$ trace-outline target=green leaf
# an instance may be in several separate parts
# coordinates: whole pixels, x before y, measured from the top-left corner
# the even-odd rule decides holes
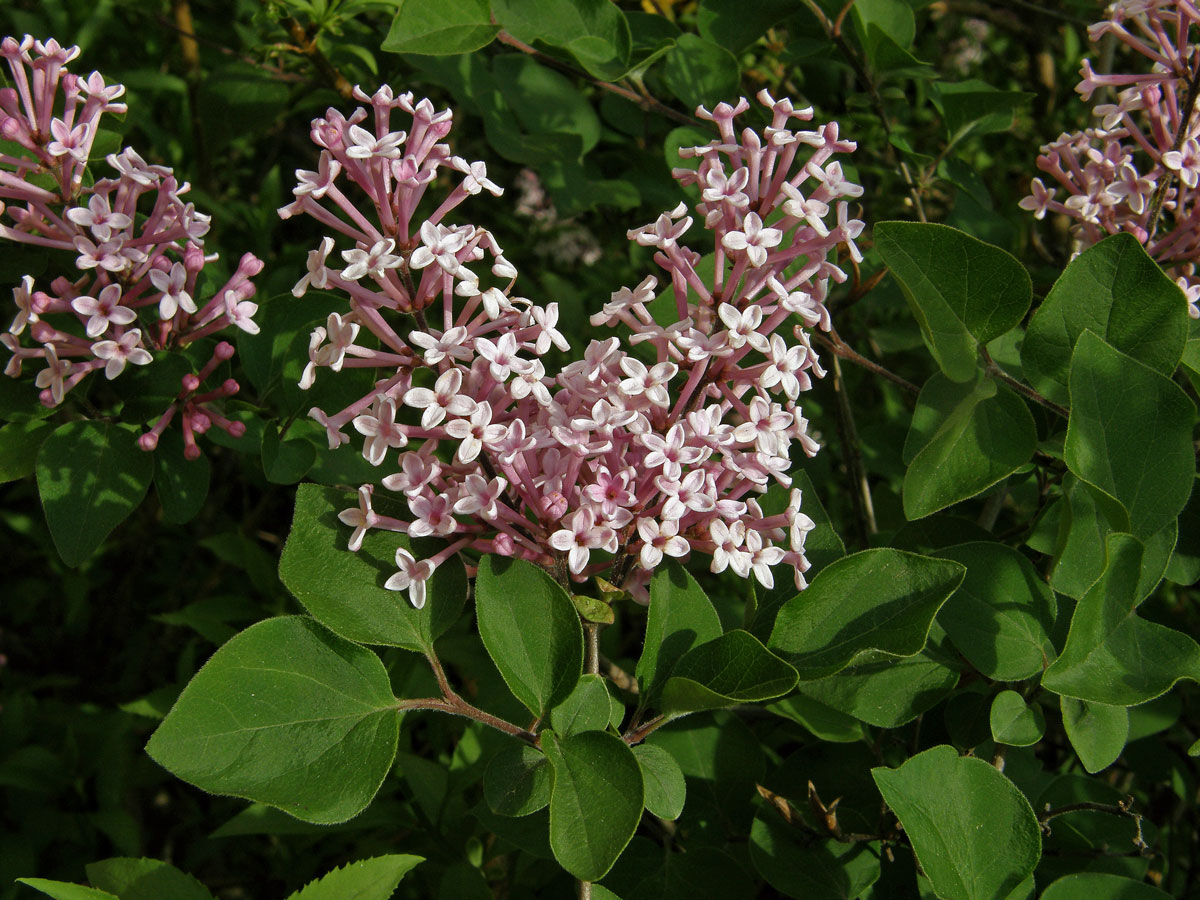
[[[865,733],[861,722],[850,716],[832,709],[802,694],[794,694],[790,696],[767,705],[767,710],[775,714],[789,719],[799,724],[821,740],[834,743],[852,743],[862,740]]]
[[[1125,747],[1129,732],[1129,714],[1126,708],[1060,696],[1060,708],[1067,735],[1086,771],[1094,774],[1106,768],[1116,760]]]
[[[395,17],[380,48],[388,52],[433,55],[444,55],[466,53],[481,49],[491,42],[501,29],[490,21],[489,0],[398,0]]]
[[[915,37],[916,29],[912,6],[903,0],[857,0],[853,5],[853,21],[859,37],[869,54],[871,48],[866,42],[868,30],[872,25],[884,33],[892,35],[896,44],[904,48],[910,47]]]
[[[806,590],[780,608],[768,645],[791,663],[803,680],[814,680],[838,672],[864,652],[875,650],[894,656],[913,656],[924,648],[934,616],[962,581],[966,570],[956,562],[931,558],[888,548],[871,549],[842,558],[821,571]]]
[[[572,134],[580,136],[582,155],[593,149],[599,141],[601,130],[600,120],[591,104],[570,79],[537,62],[526,54],[514,53],[495,57],[491,63],[495,82],[512,110],[523,131],[533,134]]]
[[[273,805],[305,821],[323,824],[342,822],[358,814],[369,804],[392,766],[398,738],[398,716],[387,673],[376,654],[334,635],[304,616],[273,618],[250,627],[223,645],[194,677],[146,747],[150,757],[176,775],[208,792],[235,796]]]
[[[25,477],[34,471],[38,452],[43,442],[55,429],[55,424],[41,420],[31,420],[11,423],[0,427],[0,483],[5,483]]]
[[[694,34],[684,33],[676,40],[676,45],[665,55],[660,72],[666,87],[687,107],[692,108],[702,105],[709,107],[723,101],[735,101],[738,95],[741,71],[737,60],[729,50]]]
[[[550,727],[563,738],[578,732],[590,730],[604,730],[609,723],[611,708],[606,679],[599,675],[585,674],[580,679],[570,694],[550,711]]]
[[[316,460],[316,447],[309,441],[302,439],[281,439],[279,432],[274,425],[268,423],[264,430],[261,448],[261,456],[264,473],[268,481],[278,484],[295,484],[307,473]]]
[[[688,572],[672,559],[655,568],[650,585],[650,602],[643,649],[635,671],[640,690],[639,701],[645,707],[656,707],[663,688],[677,663],[692,647],[714,639],[722,634],[722,627],[717,612],[704,592]]]
[[[384,588],[385,581],[396,571],[395,550],[402,546],[419,559],[431,556],[442,543],[428,538],[411,541],[405,536],[381,530],[368,531],[357,553],[346,548],[353,529],[337,520],[338,512],[359,505],[357,495],[333,488],[303,483],[298,488],[292,526],[279,565],[279,579],[317,620],[346,639],[362,643],[398,646],[419,652],[432,649],[434,643],[458,618],[467,600],[466,574],[457,555],[440,565],[426,585],[426,603],[421,610],[414,609],[405,594]],[[377,498],[376,509],[386,513],[386,506]]]
[[[941,110],[950,144],[956,144],[967,137],[1011,130],[1017,110],[1034,97],[1033,93],[1018,91],[1001,91],[975,78],[957,83],[942,82],[938,84],[934,93],[934,98]]]
[[[597,881],[605,875],[629,842],[641,818],[644,801],[644,791],[640,766],[631,749],[622,739],[604,732],[590,731],[563,738],[549,730],[542,732],[541,743],[554,771],[550,805],[550,843],[556,859],[563,868],[582,881]]]
[[[1017,691],[1005,690],[996,695],[992,703],[989,719],[992,738],[996,743],[1020,747],[1033,745],[1040,740],[1045,730],[1045,720],[1040,708],[1035,705],[1027,705],[1024,699]]]
[[[196,516],[202,508],[208,494],[211,476],[211,464],[208,457],[203,455],[191,461],[184,456],[184,444],[181,433],[173,429],[163,434],[153,454],[154,464],[154,482],[165,520],[173,524],[184,524]]]
[[[496,754],[489,763],[484,775],[483,789],[486,802],[495,814],[510,817],[520,817],[534,813],[548,805],[550,801],[552,778],[552,771],[545,755],[532,746],[523,744],[519,746],[509,747]]]
[[[1040,900],[1169,900],[1171,895],[1143,881],[1105,872],[1077,872],[1060,878],[1048,885],[1041,895]]]
[[[958,680],[958,672],[926,653],[899,659],[881,654],[867,654],[853,665],[833,675],[812,682],[801,682],[797,688],[800,693],[830,708],[881,728],[895,728],[912,720],[950,694]]]
[[[488,652],[513,694],[537,716],[542,716],[571,693],[582,675],[583,637],[581,624],[568,594],[542,569],[523,560],[486,556],[480,561],[475,590],[479,633]]]
[[[1061,507],[1056,555],[1050,581],[1052,589],[1079,600],[1102,574],[1105,566],[1105,542],[1109,534],[1119,532],[1128,533],[1130,529],[1128,515],[1122,505],[1101,491],[1070,474],[1062,482],[1066,502]],[[1144,540],[1143,566],[1139,578],[1138,594],[1140,599],[1149,595],[1161,579],[1176,541],[1177,525],[1174,520]]]
[[[784,695],[795,686],[797,679],[796,671],[783,660],[765,648],[755,637],[743,630],[734,630],[694,647],[679,660],[664,688],[662,696],[662,711],[670,716],[744,703],[754,703]]]
[[[1131,533],[1143,541],[1166,526],[1182,512],[1193,486],[1196,464],[1191,435],[1196,408],[1184,392],[1169,378],[1127,356],[1088,330],[1079,337],[1072,355],[1070,377],[1071,410],[1065,446],[1065,460],[1071,472],[1120,502],[1128,513]]]
[[[17,882],[31,887],[56,900],[121,900],[113,894],[90,887],[77,884],[38,878],[18,878]]]
[[[957,383],[936,372],[921,390],[904,454],[911,459],[903,481],[903,504],[906,517],[911,520],[922,518],[982,492],[1030,461],[1038,444],[1035,422],[1024,400],[992,379],[977,375],[974,381]]]
[[[897,769],[876,768],[871,771],[880,792],[899,819],[923,869],[938,896],[947,900],[1003,900],[1035,867],[1042,851],[1039,824],[1028,801],[1015,785],[984,760],[960,757],[951,746],[939,745],[913,757]]]
[[[683,773],[675,759],[663,747],[643,743],[634,747],[633,752],[640,766],[643,780],[645,808],[653,815],[669,820],[676,820],[683,812],[686,796],[686,782]]]
[[[1186,634],[1137,616],[1138,578],[1142,562],[1142,545],[1131,535],[1113,534],[1107,539],[1105,572],[1077,605],[1062,655],[1043,675],[1042,686],[1058,694],[1109,705],[1130,706],[1144,703],[1166,692],[1180,679],[1200,680],[1200,646]]]
[[[594,77],[608,81],[619,79],[628,69],[632,44],[628,21],[619,8],[608,0],[492,0],[491,7],[493,14],[504,30],[526,43],[538,41],[566,50]]]
[[[697,27],[701,37],[710,42],[719,44],[735,54],[740,53],[762,36],[766,30],[793,13],[796,9],[793,0],[759,0],[751,5],[737,0],[701,0],[697,16]]]
[[[1178,520],[1178,539],[1168,563],[1165,574],[1168,579],[1177,584],[1190,585],[1200,580],[1200,492],[1194,485],[1187,505]]]
[[[904,222],[882,222],[874,227],[876,250],[901,287],[930,350],[945,375],[953,381],[969,381],[977,369],[977,346],[1001,335],[1020,323],[1032,299],[1031,281],[1023,266],[1005,251],[944,225]]]
[[[1016,550],[993,541],[962,544],[936,552],[938,556],[958,562],[966,567],[966,575],[961,585],[938,613],[938,623],[944,628],[956,647],[981,674],[996,681],[1017,681],[1040,673],[1055,657],[1055,648],[1050,636],[1057,610],[1054,595],[1030,561]]]
[[[1072,260],[1030,320],[1021,351],[1021,363],[1026,378],[1043,396],[1065,405],[1069,401],[1068,385],[1069,367],[1076,342],[1086,329],[1094,332],[1118,350],[1163,375],[1170,375],[1179,364],[1188,334],[1187,304],[1179,288],[1166,276],[1133,235],[1122,233],[1105,238]]]
[[[290,895],[286,900],[390,900],[400,882],[409,871],[425,859],[419,856],[402,854],[394,854],[356,861],[333,870]]]
[[[137,447],[138,429],[129,425],[96,421],[78,421],[62,425],[43,442],[37,458],[37,480],[49,530],[60,555],[68,566],[78,566],[92,555],[112,530],[132,512],[142,500],[152,477],[153,463],[151,455]]]
[[[880,877],[880,863],[877,851],[866,843],[842,843],[835,840],[820,841],[809,838],[795,825],[786,824],[773,810],[763,810],[755,817],[750,834],[750,858],[755,868],[770,885],[787,896],[804,898],[808,900],[853,900],[863,894]]]
[[[192,876],[165,862],[153,859],[114,858],[86,865],[86,871],[89,882],[95,887],[118,896],[123,900],[162,900],[167,897],[173,900],[212,900],[212,895],[206,887]]]

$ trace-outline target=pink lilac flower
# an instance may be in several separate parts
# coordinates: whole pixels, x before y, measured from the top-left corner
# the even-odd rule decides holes
[[[247,253],[232,276],[201,306],[195,298],[199,275],[217,256],[204,254],[203,241],[211,220],[182,199],[190,188],[167,168],[149,164],[130,147],[105,158],[115,177],[104,172],[91,152],[103,115],[125,112],[123,85],[108,85],[98,72],[82,78],[66,68],[80,50],[28,37],[0,39],[0,55],[8,65],[11,87],[0,88],[0,133],[10,146],[0,153],[0,239],[60,252],[69,272],[39,290],[30,275],[12,293],[18,311],[2,342],[13,355],[4,372],[17,378],[23,360],[42,359],[46,367],[34,378],[46,406],[58,406],[88,375],[102,369],[107,379],[118,378],[129,365],[151,365],[156,352],[175,349],[211,337],[231,325],[255,334],[252,280],[263,264]],[[237,383],[228,379],[204,389],[204,382],[234,354],[231,343],[218,342],[201,370],[182,377],[180,392],[138,444],[145,450],[154,449],[163,430],[178,417],[184,433],[185,453],[191,459],[201,454],[194,437],[214,425],[238,437],[246,427],[221,415],[219,400],[237,392]],[[23,347],[18,338],[28,332],[36,347]],[[85,185],[88,169],[95,177]]]
[[[1193,27],[1200,24],[1200,9],[1190,0],[1117,0],[1107,8],[1107,18],[1087,29],[1093,43],[1108,35],[1122,48],[1146,58],[1148,72],[1124,74],[1097,74],[1085,58],[1076,90],[1086,102],[1100,89],[1107,100],[1093,107],[1097,125],[1076,133],[1064,134],[1042,147],[1036,164],[1048,179],[1033,178],[1030,193],[1018,205],[1041,220],[1049,212],[1070,217],[1076,253],[1117,232],[1132,233],[1183,289],[1191,317],[1199,318],[1196,265],[1200,257],[1200,116],[1194,113],[1184,122],[1184,104],[1196,65],[1197,45],[1188,42]]]
[[[652,571],[668,557],[708,556],[712,572],[728,569],[770,587],[775,565],[788,565],[798,588],[805,587],[804,540],[812,525],[793,489],[785,512],[767,517],[754,498],[774,485],[787,490],[792,451],[817,452],[797,400],[823,372],[807,330],[831,327],[824,303],[830,284],[847,278],[834,261],[840,248],[858,260],[854,240],[863,229],[846,204],[862,190],[846,180],[838,158],[855,150],[832,123],[808,130],[812,112],[760,93],[770,121],[764,137],[735,123],[750,106],[745,100],[698,111],[718,132],[713,143],[681,150],[697,166],[674,171],[680,183],[699,187],[701,200],[692,211],[684,203],[628,235],[652,251],[657,272],[615,292],[590,322],[618,330],[577,350],[576,359],[551,374],[544,359],[553,349],[570,352],[556,303],[539,304],[515,293],[517,273],[492,233],[456,218],[467,197],[501,193],[482,165],[455,157],[445,142],[453,117],[425,101],[383,87],[348,116],[332,109],[311,125],[319,153],[318,172],[299,171],[293,199],[281,216],[311,215],[328,228],[294,294],[316,285],[341,296],[344,304],[313,332],[301,386],[310,386],[319,369],[337,370],[346,358],[378,372],[372,392],[337,412],[314,408],[310,414],[327,429],[331,448],[347,441],[347,424],[366,436],[361,452],[384,471],[380,484],[409,511],[395,519],[372,513],[370,490],[341,515],[356,550],[369,529],[445,538],[446,548],[424,561],[402,548],[387,586],[421,607],[431,572],[454,552],[466,551],[469,571],[481,552],[519,557],[544,567],[565,584],[601,575],[643,600]],[[707,233],[703,247],[716,263],[701,274],[702,251],[688,244],[697,222]],[[677,321],[658,324],[647,306],[660,297],[673,306]],[[340,272],[326,264],[336,249],[349,266]],[[355,344],[357,328],[376,340]]]

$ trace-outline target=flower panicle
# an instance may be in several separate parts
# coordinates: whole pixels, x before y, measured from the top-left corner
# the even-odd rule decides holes
[[[332,109],[312,124],[312,139],[320,149],[316,171],[298,170],[293,202],[279,210],[282,216],[309,215],[329,228],[292,293],[315,288],[338,292],[347,303],[313,331],[301,388],[311,388],[323,368],[370,367],[378,373],[372,390],[340,411],[311,410],[334,448],[361,434],[365,459],[389,470],[380,486],[401,503],[381,504],[374,485],[360,487],[357,506],[341,512],[356,551],[370,529],[444,538],[447,547],[427,561],[398,550],[398,572],[387,584],[423,606],[426,580],[441,561],[462,550],[524,558],[577,583],[599,574],[642,598],[652,570],[665,558],[707,554],[713,572],[731,570],[772,587],[774,565],[787,564],[799,589],[805,586],[804,536],[814,527],[793,488],[778,513],[767,514],[757,498],[772,485],[790,489],[791,447],[818,452],[797,400],[823,372],[808,331],[831,326],[824,303],[830,283],[847,278],[836,262],[838,251],[860,260],[854,241],[864,227],[848,206],[863,191],[846,178],[838,158],[855,150],[833,123],[804,130],[813,112],[760,93],[772,121],[762,134],[735,126],[748,101],[698,111],[718,130],[713,143],[680,151],[697,166],[675,170],[677,181],[698,188],[702,199],[692,211],[684,203],[628,236],[650,248],[660,272],[615,292],[590,323],[617,329],[553,374],[547,372],[547,353],[572,349],[558,326],[558,304],[537,304],[514,293],[517,272],[487,229],[450,221],[468,196],[501,193],[482,164],[455,157],[446,142],[452,114],[384,87],[371,96],[356,88],[362,106],[348,116]],[[687,246],[698,221],[713,243],[708,258]]]
[[[0,89],[0,137],[19,145],[21,152],[0,153],[0,238],[71,255],[74,277],[57,277],[43,290],[27,275],[12,292],[17,314],[0,341],[12,354],[4,372],[16,378],[26,361],[39,360],[46,366],[35,375],[43,405],[57,406],[72,389],[95,371],[115,380],[130,366],[150,365],[154,352],[188,345],[233,326],[256,334],[253,278],[262,270],[262,261],[245,253],[233,275],[206,302],[197,300],[197,283],[204,268],[218,258],[203,251],[211,220],[184,199],[190,187],[166,167],[149,164],[131,147],[105,157],[111,174],[86,184],[103,115],[125,113],[123,85],[109,85],[97,71],[85,78],[71,73],[66,65],[79,55],[79,47],[62,47],[56,40],[38,41],[28,36],[0,38],[0,55],[8,66],[13,87]],[[203,384],[234,353],[231,343],[219,342],[208,364],[181,379],[181,392],[138,443],[145,450],[153,449],[166,425],[179,416],[188,458],[201,455],[194,438],[215,424],[237,437],[245,428],[221,415],[219,400],[238,392],[237,382],[227,379],[214,389]],[[21,336],[27,332],[35,346],[22,346]]]
[[[1188,0],[1119,0],[1108,7],[1106,19],[1089,27],[1089,38],[1096,43],[1106,36],[1148,61],[1148,72],[1099,74],[1085,58],[1076,90],[1085,101],[1099,100],[1092,109],[1096,125],[1075,133],[1063,134],[1042,147],[1036,165],[1048,178],[1033,178],[1030,193],[1018,205],[1040,219],[1050,212],[1071,218],[1076,253],[1112,234],[1127,232],[1134,236],[1176,281],[1186,296],[1190,317],[1200,318],[1200,277],[1195,272],[1200,253],[1200,230],[1196,229],[1197,189],[1200,184],[1200,118],[1195,113],[1195,86],[1200,77],[1200,46],[1189,41],[1192,27],[1200,24],[1200,8]]]

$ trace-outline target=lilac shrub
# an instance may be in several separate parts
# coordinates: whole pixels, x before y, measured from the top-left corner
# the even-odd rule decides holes
[[[1036,164],[1057,185],[1047,187],[1039,177],[1032,181],[1031,194],[1019,203],[1041,220],[1048,211],[1071,217],[1078,251],[1114,233],[1130,232],[1177,282],[1188,298],[1190,316],[1200,318],[1200,279],[1195,270],[1200,254],[1198,184],[1200,180],[1200,122],[1192,113],[1200,64],[1200,47],[1188,41],[1191,26],[1200,24],[1200,9],[1189,0],[1119,0],[1108,7],[1107,18],[1087,29],[1093,43],[1107,35],[1150,61],[1150,72],[1099,75],[1085,58],[1077,91],[1088,102],[1100,90],[1104,99],[1092,109],[1099,126],[1064,135],[1042,147]],[[1060,187],[1066,196],[1057,200]]]
[[[247,252],[231,277],[206,302],[197,299],[197,282],[206,266],[218,257],[203,252],[211,219],[182,198],[190,188],[166,167],[149,164],[131,147],[105,158],[114,175],[96,178],[91,157],[103,114],[126,112],[123,85],[108,85],[98,71],[81,78],[65,68],[80,49],[26,38],[4,37],[0,49],[15,86],[0,90],[0,138],[11,143],[0,150],[0,239],[74,254],[72,277],[59,276],[42,290],[28,274],[12,293],[19,312],[0,340],[12,355],[4,372],[17,378],[25,362],[42,362],[35,380],[44,406],[59,406],[66,393],[99,370],[111,381],[131,366],[151,365],[156,351],[180,348],[233,327],[256,334],[253,278],[264,264]],[[206,386],[211,374],[235,353],[231,343],[219,341],[200,371],[183,376],[177,397],[138,442],[142,449],[153,450],[164,430],[178,417],[189,459],[201,455],[195,437],[215,425],[238,437],[246,427],[225,417],[214,402],[238,392],[236,380]],[[33,346],[24,346],[20,338],[28,332]]]
[[[805,587],[804,537],[813,527],[794,488],[782,513],[766,515],[756,497],[774,484],[789,489],[792,445],[812,456],[818,449],[797,400],[823,372],[808,331],[831,326],[824,302],[829,282],[846,279],[835,258],[839,249],[860,260],[854,241],[864,224],[850,216],[847,201],[862,190],[847,180],[836,157],[855,150],[832,122],[806,131],[788,125],[811,120],[813,111],[759,94],[771,117],[762,135],[734,123],[750,106],[746,100],[697,111],[718,130],[712,143],[680,151],[699,165],[675,170],[675,179],[701,194],[693,216],[683,203],[627,236],[652,251],[660,272],[615,292],[590,323],[615,329],[555,374],[547,373],[545,354],[572,349],[557,326],[558,304],[538,304],[515,293],[517,272],[489,230],[451,220],[465,199],[484,192],[500,196],[483,163],[455,157],[446,142],[453,114],[384,86],[348,117],[333,109],[312,124],[311,138],[321,149],[317,171],[299,171],[294,200],[280,215],[311,215],[331,231],[309,255],[307,273],[292,291],[298,298],[311,287],[338,293],[348,302],[313,333],[301,387],[309,388],[322,369],[371,368],[378,376],[370,392],[340,411],[312,410],[334,449],[359,432],[367,461],[388,470],[381,487],[404,499],[405,516],[378,512],[374,484],[358,488],[359,505],[340,513],[355,551],[369,528],[447,539],[444,551],[422,561],[400,548],[388,588],[405,591],[416,608],[424,605],[426,581],[439,564],[462,549],[518,557],[549,568],[563,584],[600,575],[643,599],[651,571],[667,556],[708,555],[712,572],[731,570],[771,588],[775,564],[787,563],[798,588]],[[706,256],[684,244],[697,218],[710,236]],[[393,130],[397,111],[406,115],[407,130]]]

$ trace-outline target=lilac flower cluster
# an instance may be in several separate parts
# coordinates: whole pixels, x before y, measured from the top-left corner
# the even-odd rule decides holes
[[[263,266],[252,254],[244,255],[234,275],[205,303],[196,298],[196,282],[205,266],[217,258],[202,251],[211,220],[182,199],[190,185],[178,182],[169,168],[147,164],[131,147],[106,157],[116,176],[85,182],[103,114],[125,112],[123,85],[108,85],[98,71],[82,78],[65,69],[80,49],[26,38],[0,40],[0,56],[7,62],[14,86],[0,90],[0,138],[20,146],[21,151],[0,151],[0,218],[0,239],[74,254],[75,279],[61,275],[40,291],[28,274],[13,292],[18,314],[0,341],[13,354],[4,372],[16,378],[27,360],[41,360],[46,366],[35,376],[42,403],[54,407],[87,376],[99,370],[111,381],[128,367],[151,364],[154,351],[180,347],[233,326],[256,333],[253,278]],[[213,402],[236,393],[239,384],[231,379],[204,391],[204,382],[235,350],[222,340],[200,372],[183,376],[179,394],[138,443],[144,450],[154,449],[163,431],[178,414],[189,459],[201,455],[194,438],[214,424],[239,437],[246,426],[226,419]],[[25,348],[18,339],[28,329],[35,346]]]
[[[1088,102],[1096,91],[1115,92],[1092,110],[1100,126],[1065,135],[1042,147],[1036,165],[1059,185],[1047,187],[1040,178],[1032,181],[1031,194],[1018,204],[1040,220],[1048,211],[1066,215],[1075,221],[1073,231],[1079,251],[1118,231],[1132,233],[1177,282],[1187,297],[1191,317],[1200,319],[1200,278],[1195,271],[1200,255],[1200,193],[1200,123],[1188,103],[1189,86],[1200,63],[1200,46],[1189,42],[1190,27],[1200,24],[1200,9],[1190,0],[1116,0],[1107,10],[1108,18],[1089,27],[1089,38],[1096,43],[1107,34],[1150,61],[1151,71],[1137,74],[1097,74],[1084,59],[1077,91]],[[1153,201],[1169,178],[1159,212]],[[1060,186],[1066,195],[1063,200],[1056,199]]]
[[[626,334],[591,341],[582,357],[549,376],[542,358],[553,347],[567,351],[556,303],[538,305],[513,293],[517,273],[490,231],[446,220],[466,198],[484,191],[499,195],[482,162],[466,162],[441,141],[451,129],[451,113],[382,87],[348,118],[333,109],[313,123],[311,137],[321,150],[317,171],[299,171],[294,201],[279,212],[311,215],[353,246],[340,252],[342,268],[330,260],[338,241],[328,236],[308,256],[308,271],[293,291],[299,297],[310,287],[344,293],[350,305],[313,332],[301,387],[310,387],[320,369],[370,367],[380,374],[369,394],[335,414],[314,408],[310,414],[326,427],[330,448],[349,442],[348,426],[365,437],[363,454],[372,464],[389,466],[381,486],[403,497],[409,513],[401,519],[376,511],[374,485],[359,488],[359,505],[340,513],[355,551],[370,528],[447,539],[445,550],[423,561],[400,549],[388,588],[407,591],[414,606],[424,605],[425,582],[442,561],[463,549],[525,558],[577,583],[597,574],[639,596],[663,556],[709,555],[714,573],[729,569],[773,586],[772,566],[786,562],[803,589],[805,534],[814,527],[794,489],[783,513],[765,516],[755,497],[774,483],[788,488],[792,442],[811,455],[818,450],[796,401],[822,371],[807,334],[812,327],[830,328],[824,302],[829,281],[846,278],[835,262],[839,246],[859,260],[853,241],[864,225],[849,215],[847,201],[862,191],[846,179],[836,156],[854,150],[833,122],[812,130],[791,129],[791,120],[809,121],[813,111],[759,94],[772,119],[763,136],[733,126],[749,102],[697,111],[717,126],[717,140],[680,151],[699,165],[674,171],[676,179],[700,192],[696,213],[713,240],[708,258],[682,243],[694,222],[684,203],[628,236],[650,249],[667,282],[658,305],[659,277],[617,291],[591,322]],[[393,130],[398,109],[412,119],[408,130]],[[342,192],[348,181],[367,197],[368,205]],[[443,196],[444,174],[458,181]]]

